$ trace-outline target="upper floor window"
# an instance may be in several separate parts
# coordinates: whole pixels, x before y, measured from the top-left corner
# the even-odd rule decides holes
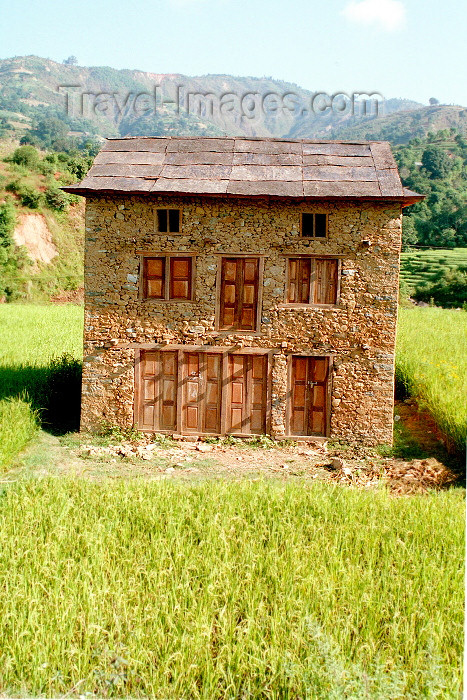
[[[193,279],[193,257],[188,257],[165,255],[157,256],[143,256],[143,298],[173,301],[192,301]]]
[[[179,209],[163,208],[156,209],[157,221],[157,231],[161,233],[180,233],[181,229],[181,218]]]
[[[245,330],[256,331],[258,324],[260,267],[260,257],[224,257],[221,259],[220,280],[219,319],[218,326],[220,330]]]
[[[319,238],[327,238],[328,220],[328,215],[325,213],[311,213],[303,212],[301,215],[301,227],[300,229],[302,237]]]
[[[335,305],[338,300],[338,286],[339,260],[330,258],[302,257],[290,257],[288,261],[288,268],[286,298],[286,303],[295,304]]]

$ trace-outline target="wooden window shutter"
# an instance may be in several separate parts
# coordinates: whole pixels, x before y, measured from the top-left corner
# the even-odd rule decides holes
[[[144,298],[164,299],[165,295],[165,257],[145,257],[143,261]]]
[[[313,290],[312,303],[319,304],[337,304],[338,262],[336,259],[320,259],[318,258],[314,260],[314,269]]]
[[[220,315],[220,329],[229,329],[255,330],[257,312],[259,277],[259,258],[223,258],[221,266]]]
[[[303,303],[305,304],[310,302],[310,289],[311,267],[311,259],[307,258],[290,258],[289,263],[288,288],[287,303]]]
[[[191,282],[192,278],[192,257],[170,257],[170,271],[169,298],[171,299],[190,300],[192,296],[192,286]]]

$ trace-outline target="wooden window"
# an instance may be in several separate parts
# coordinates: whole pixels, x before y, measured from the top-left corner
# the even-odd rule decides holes
[[[288,271],[286,303],[293,304],[305,304],[332,305],[337,303],[338,295],[338,282],[339,260],[330,258],[297,257],[288,259]]]
[[[260,259],[253,257],[226,257],[221,260],[219,317],[219,330],[256,330],[258,319],[258,304]]]
[[[324,213],[304,213],[301,214],[301,237],[322,238],[326,238],[327,236],[328,215]]]
[[[157,216],[157,230],[161,233],[180,233],[180,210],[178,209],[161,208],[156,210]]]
[[[143,256],[143,298],[150,299],[181,301],[187,301],[192,300],[193,277],[193,262],[192,257],[172,256]]]

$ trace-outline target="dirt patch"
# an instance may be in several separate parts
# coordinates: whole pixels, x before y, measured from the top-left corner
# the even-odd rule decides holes
[[[458,477],[446,465],[434,458],[406,460],[384,457],[366,447],[360,454],[353,449],[344,454],[343,450],[337,451],[324,445],[292,445],[267,449],[236,445],[224,445],[181,441],[171,444],[152,443],[148,439],[137,443],[120,442],[109,445],[100,445],[90,441],[90,436],[75,434],[61,440],[42,432],[41,438],[24,453],[18,466],[5,475],[6,480],[16,479],[21,475],[54,477],[69,476],[99,481],[108,479],[115,480],[135,479],[154,480],[179,479],[183,481],[196,481],[210,479],[252,480],[270,478],[286,481],[299,480],[309,484],[315,480],[332,482],[347,486],[367,489],[385,486],[395,495],[406,495],[442,489],[457,481]]]
[[[14,239],[16,244],[25,246],[31,259],[35,262],[49,263],[59,252],[53,242],[52,236],[45,219],[41,214],[35,213],[29,214],[21,214],[19,218],[19,222],[14,231]]]
[[[81,288],[74,290],[63,291],[56,295],[52,297],[50,301],[53,303],[62,304],[72,303],[75,304],[84,304],[84,289],[82,286]]]

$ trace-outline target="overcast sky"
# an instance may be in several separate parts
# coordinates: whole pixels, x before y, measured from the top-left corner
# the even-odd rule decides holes
[[[59,61],[70,55],[76,55],[81,65],[104,65],[162,73],[181,73],[189,75],[212,73],[273,77],[296,83],[312,91],[337,92],[379,92],[385,97],[407,97],[426,104],[431,96],[445,103],[467,105],[466,58],[467,4],[458,0],[429,1],[425,0],[295,0],[132,0],[83,0],[71,3],[60,0],[22,1],[0,0],[1,41],[0,46],[1,58],[33,54]]]

